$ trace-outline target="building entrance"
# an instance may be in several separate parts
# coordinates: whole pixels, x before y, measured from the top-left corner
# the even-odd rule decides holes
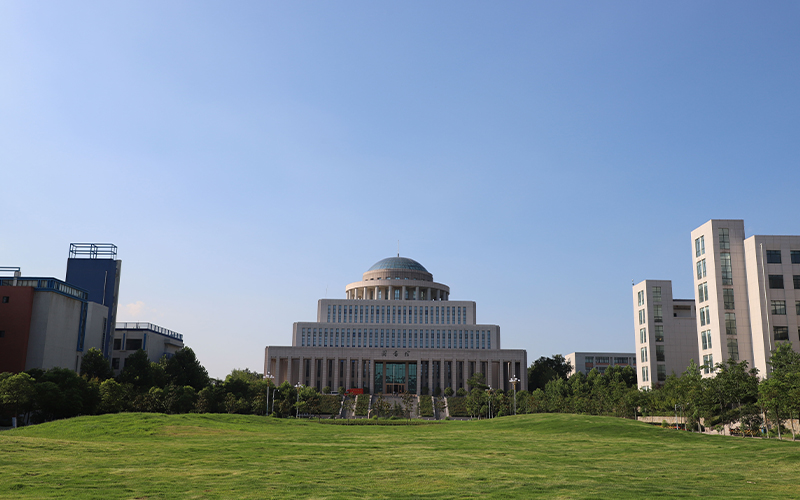
[[[401,394],[406,391],[406,384],[386,384],[386,391],[384,391],[388,394]]]
[[[375,362],[375,391],[387,394],[399,394],[405,392],[416,394],[417,390],[417,367],[416,363],[403,363]]]

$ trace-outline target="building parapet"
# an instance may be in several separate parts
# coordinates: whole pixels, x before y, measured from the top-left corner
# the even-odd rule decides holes
[[[183,342],[183,335],[151,323],[145,322],[117,322],[115,326],[115,330],[145,330],[160,334]]]

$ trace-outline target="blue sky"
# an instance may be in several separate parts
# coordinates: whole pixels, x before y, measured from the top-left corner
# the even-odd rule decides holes
[[[693,297],[689,231],[712,218],[742,218],[748,234],[800,234],[797,206],[800,165],[800,4],[793,2],[400,2],[8,2],[0,3],[0,266],[22,266],[23,274],[64,277],[69,242],[113,242],[123,263],[119,321],[148,321],[181,332],[213,377],[223,377],[235,367],[262,370],[265,345],[289,345],[292,322],[314,320],[318,298],[339,296],[375,262],[398,251],[420,262],[459,299],[477,301],[478,322],[501,325],[503,348],[527,348],[529,363],[540,356],[584,350],[633,351],[631,280],[672,279],[677,297]]]

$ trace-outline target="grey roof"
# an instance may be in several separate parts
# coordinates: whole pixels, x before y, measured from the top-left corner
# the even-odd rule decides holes
[[[381,260],[373,265],[367,272],[371,271],[387,269],[395,269],[421,271],[427,273],[429,272],[419,263],[412,259],[401,257],[390,257]]]

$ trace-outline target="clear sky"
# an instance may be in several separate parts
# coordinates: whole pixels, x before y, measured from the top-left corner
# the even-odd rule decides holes
[[[223,377],[235,367],[262,371],[265,345],[289,345],[293,321],[314,321],[318,298],[344,298],[344,288],[377,261],[398,252],[420,262],[459,299],[477,301],[478,322],[501,325],[503,348],[527,348],[529,363],[543,355],[591,350],[634,351],[631,280],[672,278],[677,298],[693,298],[690,231],[711,218],[744,218],[747,234],[800,234],[800,4],[796,2],[365,2],[45,2],[3,1],[0,12],[0,266],[21,266],[24,275],[64,277],[70,241],[116,243],[123,266],[118,321],[148,321],[182,333],[212,376]]]

